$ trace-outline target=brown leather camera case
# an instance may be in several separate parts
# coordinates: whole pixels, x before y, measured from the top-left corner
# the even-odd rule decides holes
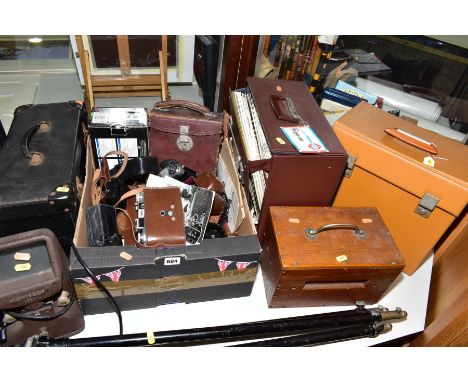
[[[203,106],[186,100],[171,100],[156,103],[150,113],[150,155],[157,158],[159,162],[169,159],[174,159],[198,173],[207,172],[216,172],[217,160],[221,143],[225,113],[215,113]]]
[[[403,269],[404,261],[376,208],[291,207],[276,206],[269,209],[269,218],[266,231],[266,240],[261,256],[261,264],[267,300],[270,307],[296,307],[338,305],[353,305],[357,301],[363,301],[367,304],[377,303]]]
[[[185,236],[184,215],[182,207],[180,191],[178,187],[169,187],[165,188],[146,188],[133,190],[121,197],[125,199],[127,194],[134,193],[127,200],[127,206],[126,210],[128,217],[123,215],[121,211],[117,217],[118,225],[126,245],[133,244],[143,248],[148,247],[156,247],[179,245],[185,245]],[[134,222],[138,219],[136,205],[136,191],[144,192],[144,224],[146,236],[146,243],[144,244],[136,241],[132,231],[136,229]],[[130,219],[133,225],[130,224]]]

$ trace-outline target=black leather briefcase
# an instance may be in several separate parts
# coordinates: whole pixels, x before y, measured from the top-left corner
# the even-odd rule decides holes
[[[79,194],[85,171],[84,130],[86,126],[86,114],[83,104],[77,100],[63,103],[28,105],[17,107],[4,147],[0,151],[0,237],[39,228],[49,228],[59,237],[73,238],[79,205]]]

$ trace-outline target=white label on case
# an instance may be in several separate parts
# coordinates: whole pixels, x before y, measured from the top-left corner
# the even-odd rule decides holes
[[[423,163],[424,164],[428,166],[433,167],[435,166],[435,161],[432,157],[428,156],[424,158]]]
[[[179,265],[180,263],[180,257],[168,257],[164,258],[164,265]]]
[[[134,257],[128,253],[124,251],[123,250],[120,254],[120,257],[124,258],[125,260],[129,261]]]
[[[28,261],[32,258],[31,257],[30,253],[22,252],[16,252],[14,256],[14,259],[18,261]]]

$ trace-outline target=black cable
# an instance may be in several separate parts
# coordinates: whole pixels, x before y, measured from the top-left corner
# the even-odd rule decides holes
[[[42,321],[47,321],[58,318],[59,317],[66,313],[71,307],[76,299],[76,294],[74,293],[68,305],[58,312],[51,315],[41,316],[35,316],[21,313],[13,312],[6,312],[6,315],[7,314],[18,320]]]
[[[118,317],[119,323],[119,335],[123,335],[123,325],[121,312],[119,307],[115,300],[111,294],[108,290],[95,276],[89,268],[83,259],[80,255],[74,243],[70,240],[71,247],[77,259],[81,265],[93,280],[98,287],[106,294],[110,301]]]

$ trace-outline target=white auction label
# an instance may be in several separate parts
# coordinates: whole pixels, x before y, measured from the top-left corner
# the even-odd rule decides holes
[[[281,129],[286,136],[295,148],[301,153],[313,153],[330,152],[325,145],[312,129],[308,126],[295,126],[293,127],[281,127]]]
[[[164,258],[164,265],[179,265],[180,263],[180,257],[168,257]]]

